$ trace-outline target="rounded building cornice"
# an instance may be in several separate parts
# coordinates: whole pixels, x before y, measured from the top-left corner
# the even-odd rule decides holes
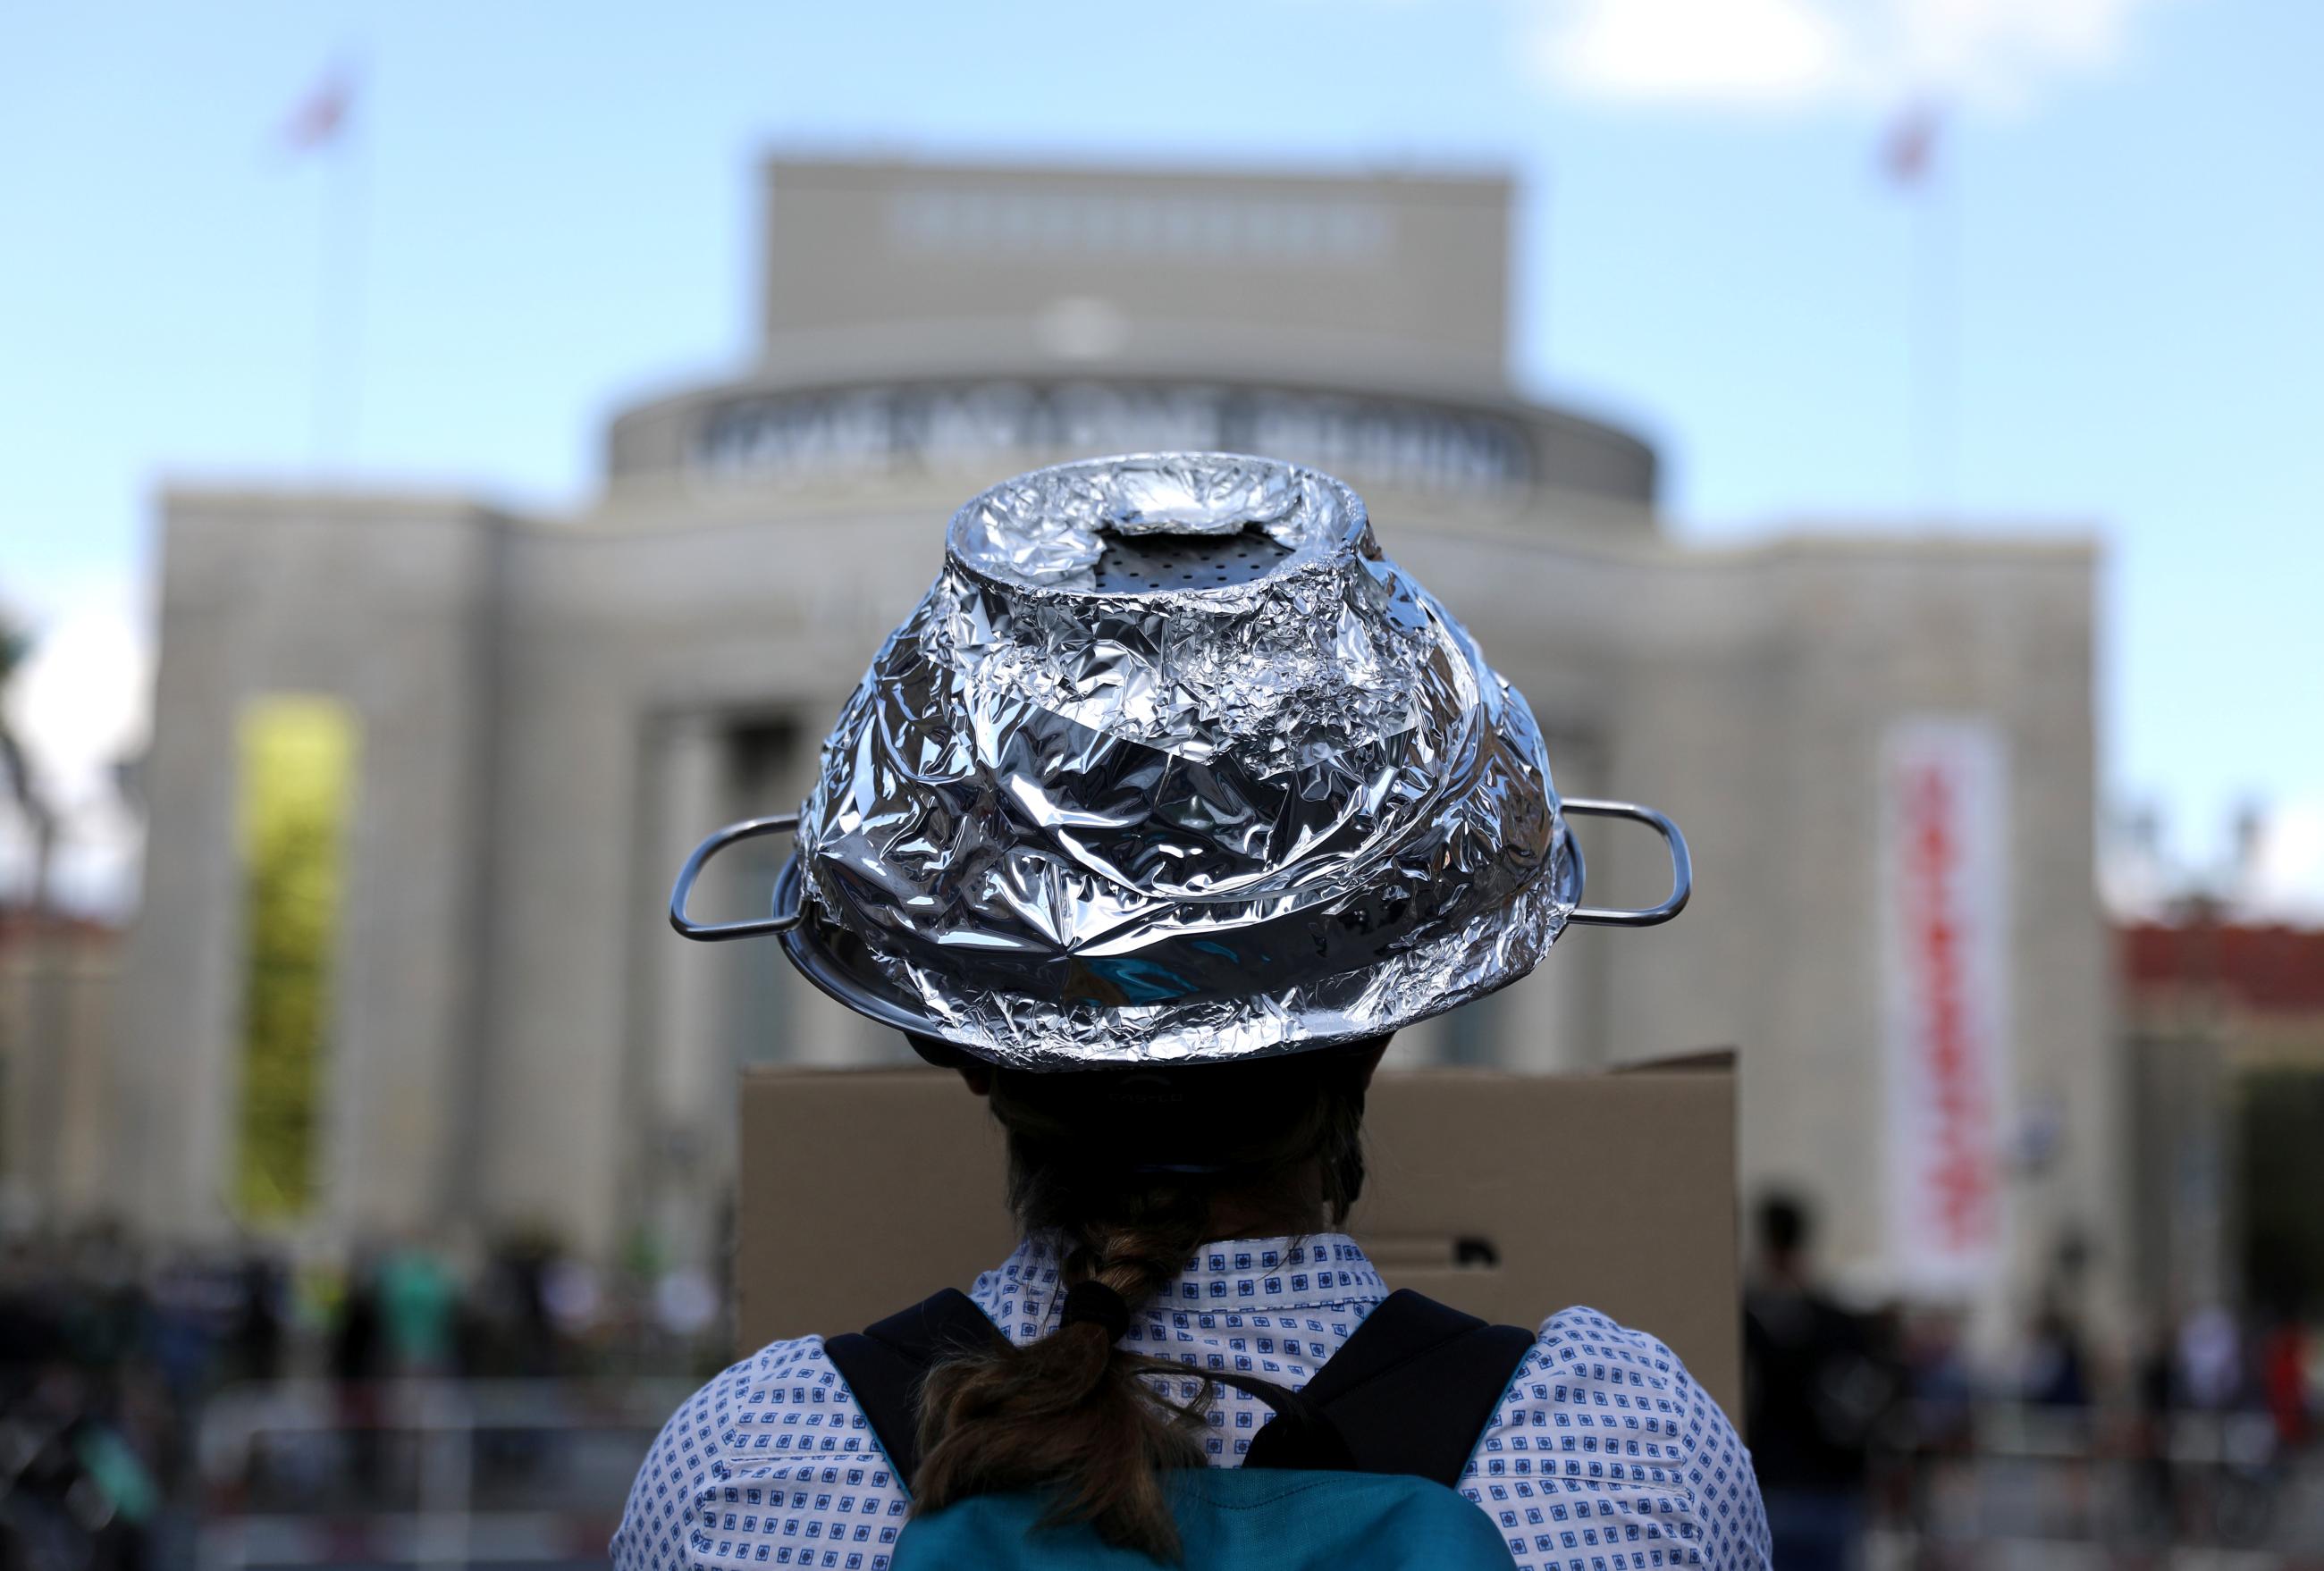
[[[1519,505],[1538,492],[1578,494],[1652,508],[1656,486],[1657,456],[1639,436],[1555,406],[1531,402],[1492,382],[1415,372],[1400,378],[1367,370],[1360,378],[1118,363],[1093,366],[1029,357],[914,375],[780,368],[658,398],[623,411],[612,421],[607,447],[608,487],[616,493],[641,488],[735,495],[951,473],[988,473],[1000,462],[1165,447],[1250,452],[1309,464],[1362,486]]]

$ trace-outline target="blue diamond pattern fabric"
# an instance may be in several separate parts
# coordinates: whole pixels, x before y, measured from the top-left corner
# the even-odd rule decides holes
[[[1471,1458],[1458,1490],[1491,1519],[1521,1571],[1767,1571],[1768,1529],[1747,1452],[1726,1417],[1660,1341],[1578,1307],[1547,1318]],[[616,1571],[778,1566],[829,1571],[887,1571],[909,1500],[817,1336],[775,1343],[716,1375],[672,1417],[641,1466],[611,1551]],[[1240,1371],[1301,1389],[1388,1293],[1361,1249],[1342,1234],[1214,1243],[1135,1317],[1120,1345],[1178,1362],[1189,1371],[1176,1394],[1191,1400],[1210,1371]],[[971,1297],[1019,1346],[1055,1329],[1063,1302],[1056,1244],[1036,1236],[975,1283]],[[1271,1409],[1232,1387],[1213,1386],[1205,1445],[1212,1465],[1238,1466]]]

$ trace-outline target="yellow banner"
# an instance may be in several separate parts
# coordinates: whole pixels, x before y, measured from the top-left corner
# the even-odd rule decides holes
[[[310,1209],[318,1190],[336,957],[359,745],[359,724],[346,704],[327,697],[276,694],[250,703],[240,720],[238,837],[244,883],[244,959],[235,1199],[241,1213],[253,1221],[293,1219]]]

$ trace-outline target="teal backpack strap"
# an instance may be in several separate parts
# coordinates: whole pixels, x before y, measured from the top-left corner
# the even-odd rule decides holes
[[[825,1354],[848,1385],[902,1486],[908,1490],[919,1464],[918,1413],[921,1385],[930,1367],[948,1357],[982,1349],[1002,1340],[1001,1333],[965,1293],[948,1288],[914,1306],[858,1332],[825,1339]]]
[[[1536,1337],[1517,1327],[1495,1326],[1405,1289],[1383,1301],[1298,1394],[1295,1407],[1277,1406],[1277,1417],[1258,1431],[1244,1461],[1245,1467],[1334,1470],[1412,1475],[1454,1486]],[[1273,1402],[1264,1382],[1230,1382]]]

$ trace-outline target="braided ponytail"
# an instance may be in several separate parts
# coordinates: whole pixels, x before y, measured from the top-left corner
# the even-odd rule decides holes
[[[1243,1065],[1052,1074],[994,1070],[990,1103],[1010,1138],[1011,1205],[1022,1230],[1058,1236],[1065,1288],[1096,1282],[1134,1312],[1189,1266],[1213,1230],[1222,1196],[1280,1220],[1284,1231],[1305,1232],[1321,1212],[1340,1224],[1362,1188],[1360,1123],[1365,1086],[1379,1043]],[[1032,1489],[1051,1493],[1047,1524],[1088,1521],[1106,1542],[1174,1562],[1180,1550],[1165,1482],[1168,1469],[1202,1465],[1207,1381],[1176,1401],[1167,1392],[1190,1376],[1183,1364],[1119,1349],[1116,1331],[1097,1318],[1071,1317],[1055,1331],[1022,1347],[1005,1346],[950,1360],[930,1372],[922,1402],[922,1462],[910,1484],[915,1512],[932,1511],[976,1494]]]

